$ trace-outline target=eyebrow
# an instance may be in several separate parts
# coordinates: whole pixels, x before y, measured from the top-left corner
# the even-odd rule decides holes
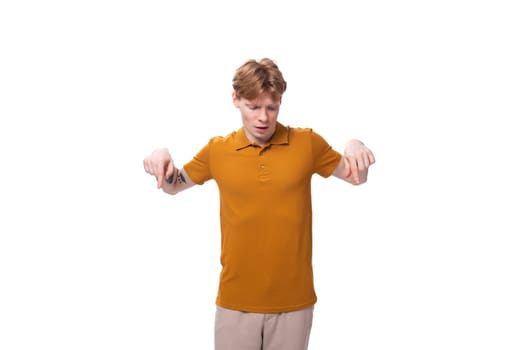
[[[263,104],[247,101],[246,104],[247,106],[252,107],[256,107],[263,106]],[[279,106],[279,104],[275,102],[272,103],[264,106],[268,107],[272,107],[274,108],[278,106]]]

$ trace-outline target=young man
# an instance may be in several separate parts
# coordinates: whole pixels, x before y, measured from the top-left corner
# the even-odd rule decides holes
[[[287,127],[277,122],[282,97],[286,89],[286,83],[277,65],[270,59],[248,61],[238,68],[233,79],[233,104],[241,112],[242,128],[224,137],[214,137],[182,168],[175,167],[168,149],[157,149],[143,161],[145,171],[156,177],[158,188],[169,194],[174,194],[212,179],[216,181],[220,194],[221,258],[222,269],[216,303],[215,350],[307,350],[316,296],[313,283],[312,258],[312,233],[311,176],[316,173],[326,178],[331,175],[357,186],[366,181],[369,166],[376,162],[372,153],[360,140],[349,140],[343,155],[332,149],[325,140],[311,129]]]

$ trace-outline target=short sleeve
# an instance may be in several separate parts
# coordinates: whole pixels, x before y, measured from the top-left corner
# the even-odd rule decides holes
[[[210,140],[193,158],[193,159],[184,165],[184,169],[193,182],[197,184],[201,185],[212,178],[211,174],[210,161],[210,156],[212,141]]]
[[[340,161],[342,156],[339,152],[335,151],[325,140],[323,137],[311,130],[311,142],[313,162],[314,167],[313,171],[318,174],[325,178],[330,176],[333,172]]]

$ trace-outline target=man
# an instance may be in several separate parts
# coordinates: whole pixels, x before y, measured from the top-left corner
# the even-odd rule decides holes
[[[270,59],[248,61],[238,68],[233,79],[233,104],[241,112],[242,128],[224,137],[214,137],[182,168],[176,168],[168,150],[164,148],[156,150],[144,160],[145,171],[156,177],[158,188],[169,194],[174,194],[212,179],[216,181],[220,193],[221,257],[222,269],[216,303],[215,350],[307,350],[316,296],[313,283],[312,258],[312,231],[311,178],[314,173],[326,177],[332,175],[354,185],[366,182],[369,166],[376,162],[372,153],[360,140],[349,140],[343,155],[332,149],[325,140],[311,129],[286,127],[277,121],[286,83],[277,65]]]

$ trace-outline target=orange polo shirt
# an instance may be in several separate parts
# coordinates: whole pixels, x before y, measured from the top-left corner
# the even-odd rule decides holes
[[[332,149],[322,137],[310,129],[290,128],[278,123],[275,134],[265,146],[261,147],[249,141],[242,128],[224,137],[213,137],[183,169],[197,185],[214,178],[218,186],[220,197],[221,257],[222,269],[216,303],[221,307],[248,312],[267,313],[293,311],[314,305],[317,299],[314,289],[312,263],[312,229],[311,176],[316,173],[324,177],[331,175],[341,158],[341,154]]]

